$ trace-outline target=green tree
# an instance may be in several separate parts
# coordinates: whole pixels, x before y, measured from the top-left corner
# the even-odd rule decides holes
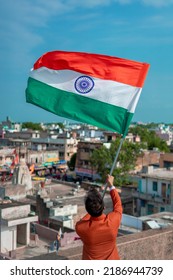
[[[35,130],[42,131],[43,130],[40,124],[38,123],[29,122],[26,122],[22,123],[22,128],[25,128]]]
[[[151,150],[154,148],[158,148],[160,151],[169,152],[170,150],[165,141],[158,136],[156,135],[155,131],[147,129],[146,127],[140,125],[129,129],[129,132],[134,133],[132,134],[139,135],[141,139],[141,140],[143,143],[147,143],[147,147],[150,151]]]
[[[65,127],[63,123],[59,122],[56,124],[58,125],[60,129],[64,130]]]
[[[77,153],[74,153],[71,157],[69,162],[68,163],[69,168],[72,170],[76,169],[75,168],[76,159]]]
[[[117,186],[121,186],[123,184],[127,184],[129,181],[128,177],[129,171],[133,170],[134,169],[137,157],[141,154],[141,149],[144,148],[144,145],[131,143],[124,141],[118,157],[118,163],[116,167],[115,167],[112,175],[115,177],[115,183]],[[99,149],[94,150],[94,151],[91,157],[91,164],[97,171],[101,177],[104,183],[106,179],[106,175],[109,174],[120,142],[120,139],[116,139],[118,140],[112,142],[111,145],[110,149],[108,149],[104,146],[103,146]]]
[[[105,179],[107,174],[109,173],[108,170],[110,170],[110,165],[111,167],[112,161],[110,152],[111,151],[104,146],[102,146],[98,149],[95,149],[92,154],[90,158],[91,165],[93,169],[96,169],[98,173],[99,173],[103,180]]]

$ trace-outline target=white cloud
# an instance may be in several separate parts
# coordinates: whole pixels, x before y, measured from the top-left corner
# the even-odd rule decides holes
[[[142,0],[143,3],[150,6],[159,7],[169,6],[173,4],[173,0]]]
[[[152,28],[150,27],[154,28],[165,29],[167,31],[172,31],[173,25],[173,18],[169,16],[165,16],[162,14],[157,14],[157,15],[146,18],[145,23],[141,26],[143,27]]]
[[[1,7],[1,13],[0,22],[1,26],[0,35],[3,41],[0,48],[4,47],[4,52],[17,49],[17,48],[26,53],[26,49],[31,49],[39,45],[43,40],[41,36],[38,32],[38,28],[45,28],[48,26],[49,20],[56,16],[59,16],[65,14],[70,16],[72,11],[82,8],[91,8],[110,5],[113,1],[121,3],[127,2],[130,0],[89,0],[85,1],[77,0],[37,0],[22,0],[22,5],[20,0],[9,0],[7,1],[3,1]],[[79,17],[84,16],[86,17],[87,15],[82,13],[79,13]]]
[[[83,25],[81,24],[74,27],[78,29],[91,28],[94,18],[97,23],[99,10],[94,8],[114,5],[118,4],[122,5],[131,4],[138,2],[142,4],[155,6],[156,7],[160,7],[163,5],[169,5],[173,4],[173,0],[88,0],[84,1],[78,0],[17,0],[9,0],[7,1],[1,1],[0,22],[1,27],[0,31],[1,45],[1,59],[6,56],[12,56],[14,61],[18,57],[13,54],[21,53],[20,57],[26,57],[27,62],[30,60],[30,56],[34,48],[44,44],[44,35],[42,35],[40,31],[44,31],[49,25],[50,20],[59,16],[63,16],[74,17],[74,11],[78,13],[78,21],[82,21],[82,18],[86,20],[88,16],[88,24]],[[153,18],[153,23],[156,27],[159,23],[172,26],[172,22],[171,19],[167,20],[162,20],[158,17]],[[112,22],[112,26],[117,25],[126,25],[126,22],[115,17]],[[14,64],[18,65],[16,60]]]

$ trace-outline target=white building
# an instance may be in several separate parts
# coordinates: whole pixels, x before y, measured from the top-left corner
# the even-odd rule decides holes
[[[138,185],[138,191],[134,191],[133,195],[136,205],[138,215],[141,216],[152,214],[165,211],[172,212],[173,212],[173,170],[161,169],[162,168],[154,169],[150,167],[149,166],[148,173],[142,173]]]
[[[27,246],[30,242],[30,223],[33,222],[38,221],[38,216],[32,215],[31,214],[30,206],[31,205],[18,202],[16,202],[9,200],[0,200],[0,253],[9,255],[11,251],[12,252],[13,252],[22,246]]]

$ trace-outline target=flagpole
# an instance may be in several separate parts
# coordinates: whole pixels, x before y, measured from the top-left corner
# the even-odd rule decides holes
[[[124,141],[125,137],[122,137],[120,141],[120,143],[114,159],[114,161],[111,168],[110,173],[111,176],[112,174],[114,169],[117,163],[117,161],[121,148]],[[106,192],[107,187],[107,183],[106,183],[102,196],[103,199],[104,197],[104,196]]]

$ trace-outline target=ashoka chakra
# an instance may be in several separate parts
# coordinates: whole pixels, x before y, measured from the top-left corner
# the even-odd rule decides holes
[[[93,89],[94,85],[94,82],[91,77],[87,76],[79,76],[81,77],[77,78],[74,85],[76,90],[80,93],[84,94],[89,92]]]

